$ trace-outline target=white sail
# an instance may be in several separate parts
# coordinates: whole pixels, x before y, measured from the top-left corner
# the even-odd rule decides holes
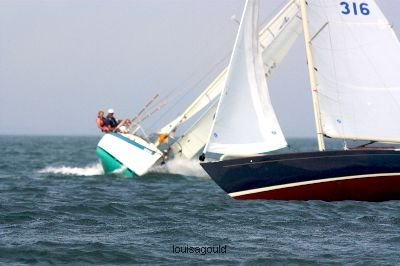
[[[205,150],[207,152],[229,155],[247,155],[268,152],[282,148],[287,145],[271,104],[267,89],[266,77],[264,73],[263,64],[257,29],[258,17],[258,0],[247,0],[229,66],[226,83],[221,95],[210,137]]]
[[[265,73],[269,76],[273,71],[285,57],[295,42],[302,31],[302,25],[299,8],[298,0],[291,0],[277,13],[259,33],[259,40],[263,49],[262,55],[264,64]],[[194,158],[204,147],[208,139],[208,133],[211,131],[212,121],[219,101],[215,101],[212,106],[207,111],[199,120],[194,123],[192,127],[188,130],[171,146],[171,150],[174,156],[181,156],[188,159]],[[207,101],[213,100],[209,95],[218,96],[225,83],[226,73],[226,68],[211,84],[205,91],[209,90],[216,93],[208,93]],[[180,122],[184,122],[182,115],[174,121],[176,122],[168,124],[166,129],[178,126]],[[188,112],[184,112],[186,120],[189,116]],[[198,108],[204,108],[199,103]],[[196,112],[189,112],[192,114]],[[194,110],[194,108],[189,110]]]
[[[400,142],[400,74],[400,44],[391,26],[374,0],[353,1],[333,0],[309,0],[307,9],[317,87],[323,134],[335,138],[347,138],[361,140]]]
[[[301,33],[301,19],[299,13],[298,0],[290,0],[271,20],[259,33],[260,42],[263,49],[263,57],[265,72],[269,75],[272,69],[276,67],[284,58],[298,37]],[[225,82],[227,69],[225,68],[202,93],[192,103],[183,113],[171,122],[166,125],[160,130],[159,134],[169,134],[183,123],[195,115],[205,107],[217,97],[223,89]]]

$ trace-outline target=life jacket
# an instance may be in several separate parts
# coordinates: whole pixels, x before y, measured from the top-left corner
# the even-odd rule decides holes
[[[110,125],[109,120],[107,118],[103,117],[102,116],[102,121],[103,125],[101,126],[106,126]]]
[[[97,116],[96,122],[98,126],[102,132],[107,132],[109,131],[109,127],[105,124],[105,120],[104,116],[103,118],[98,118]]]

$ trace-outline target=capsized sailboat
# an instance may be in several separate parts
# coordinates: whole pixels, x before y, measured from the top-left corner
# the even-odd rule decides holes
[[[101,138],[96,148],[96,152],[105,173],[117,173],[129,177],[136,176],[140,176],[146,173],[148,169],[161,160],[164,155],[162,151],[151,141],[143,129],[140,124],[150,113],[145,113],[159,95],[157,94],[148,102],[132,120],[127,119],[121,122],[114,131],[106,134]],[[152,113],[161,108],[160,106],[150,112]]]
[[[149,171],[151,167],[160,163],[167,159],[176,158],[193,159],[202,151],[208,140],[208,136],[216,110],[218,102],[214,100],[219,96],[225,84],[227,69],[224,69],[196,99],[178,116],[172,121],[160,129],[158,133],[159,139],[151,141],[143,134],[138,134],[137,130],[140,129],[140,125],[129,132],[125,133],[113,133],[105,134],[97,145],[97,154],[102,164],[105,173],[121,172],[127,176],[140,176],[145,174]],[[300,11],[298,5],[297,0],[291,0],[284,6],[258,34],[260,42],[262,46],[262,61],[263,71],[266,75],[270,75],[278,64],[282,61],[301,33],[301,26]],[[193,125],[173,142],[171,137],[178,127],[189,121],[193,117],[200,112],[206,109],[206,111]],[[167,139],[169,143],[165,145]]]
[[[228,134],[235,133],[241,122],[223,111],[227,108],[218,108],[209,142],[204,152],[228,155],[241,154],[242,158],[201,163],[202,166],[217,184],[233,198],[238,199],[307,200],[325,200],[330,201],[345,200],[379,201],[400,199],[400,150],[394,149],[370,147],[363,149],[349,149],[325,151],[324,137],[381,142],[400,143],[400,124],[398,120],[400,112],[400,77],[397,72],[400,67],[400,44],[392,28],[374,0],[366,0],[360,2],[337,0],[300,0],[309,74],[311,86],[319,151],[313,152],[266,155],[261,154],[272,150],[269,145],[283,144],[281,131],[274,130],[281,136],[280,142],[270,135],[265,137],[264,149],[243,151],[240,135],[233,139]],[[245,75],[236,76],[226,81],[225,96],[221,95],[219,106],[232,103],[232,94],[237,94],[239,85],[244,92],[243,84],[247,85],[247,92],[257,90],[251,87],[259,84],[244,83]],[[247,21],[252,21],[256,24],[257,1],[248,0],[243,16],[242,28],[249,27]],[[238,53],[251,57],[260,56],[254,48],[252,55],[245,55],[241,48],[233,52],[229,73],[237,73],[237,69],[244,69],[240,64],[244,62],[233,58]],[[271,119],[263,122],[271,127],[276,126],[275,116],[269,105],[266,109]],[[271,132],[270,128],[262,132],[266,134]],[[248,144],[256,143],[258,140],[250,140]],[[220,144],[230,148],[221,149]],[[238,36],[238,41],[246,39]],[[256,75],[256,71],[246,75]],[[254,46],[258,39],[253,38]]]

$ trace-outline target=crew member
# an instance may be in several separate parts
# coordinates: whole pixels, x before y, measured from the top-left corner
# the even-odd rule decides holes
[[[101,109],[98,113],[98,115],[96,121],[97,127],[103,132],[108,132],[110,131],[110,127],[107,120],[104,116],[104,113]]]
[[[114,116],[114,111],[111,107],[109,110],[108,108],[107,121],[108,125],[110,126],[110,130],[113,131],[115,130],[118,125],[121,121],[117,121],[115,117]]]

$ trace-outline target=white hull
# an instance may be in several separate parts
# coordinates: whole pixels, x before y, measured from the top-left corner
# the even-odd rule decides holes
[[[104,135],[98,144],[98,148],[105,152],[106,156],[99,156],[101,161],[102,161],[103,167],[106,173],[116,170],[106,166],[109,165],[120,165],[122,169],[127,169],[133,173],[133,175],[141,176],[147,173],[151,167],[159,161],[162,156],[162,153],[155,145],[144,140],[138,136],[130,134],[122,134],[110,133]]]

